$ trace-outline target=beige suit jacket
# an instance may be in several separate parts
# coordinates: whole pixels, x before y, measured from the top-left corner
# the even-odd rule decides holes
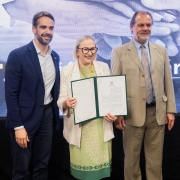
[[[74,125],[74,114],[72,109],[63,112],[63,102],[68,98],[72,97],[71,88],[71,81],[80,79],[79,67],[77,62],[76,62],[72,64],[64,67],[62,69],[60,85],[60,93],[59,98],[57,102],[58,107],[61,109],[64,114],[64,127],[63,134],[68,143],[80,147],[81,133],[82,128],[81,124]],[[96,73],[97,76],[101,76],[108,75],[110,74],[108,65],[105,63],[99,61],[95,61],[93,62]],[[105,120],[103,120],[104,140],[104,142],[108,141],[114,137],[112,123]]]
[[[128,108],[128,116],[125,117],[126,123],[127,124],[140,127],[144,124],[146,115],[146,101],[145,82],[143,72],[143,70],[138,53],[133,41],[132,41],[122,46],[118,47],[113,50],[112,55],[111,66],[112,74],[116,75],[119,74],[126,74],[127,86]],[[152,73],[151,71],[152,81],[153,85],[156,99],[156,118],[159,125],[165,124],[166,118],[166,113],[176,113],[176,107],[172,79],[169,61],[166,49],[158,45],[149,42],[150,55],[151,59],[151,65]]]

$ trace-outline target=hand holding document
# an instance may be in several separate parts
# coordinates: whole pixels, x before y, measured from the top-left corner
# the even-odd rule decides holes
[[[127,105],[126,86],[126,82],[125,75],[118,75],[114,76],[100,76],[74,81],[71,82],[72,92],[72,96],[76,98],[77,100],[77,105],[74,111],[75,124],[77,124],[87,120],[89,120],[100,117],[105,117],[108,112],[116,116],[125,115],[127,115]]]

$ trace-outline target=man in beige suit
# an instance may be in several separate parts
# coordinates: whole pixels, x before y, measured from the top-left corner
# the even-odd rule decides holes
[[[128,102],[128,116],[120,116],[115,123],[115,125],[118,129],[123,130],[123,146],[125,155],[124,168],[125,180],[141,180],[142,178],[139,164],[142,142],[144,142],[144,147],[146,162],[146,176],[148,180],[162,180],[162,156],[165,124],[168,124],[168,129],[171,130],[174,124],[174,113],[176,113],[176,109],[172,79],[169,61],[166,49],[158,45],[149,42],[153,21],[151,13],[139,11],[134,14],[130,23],[130,28],[133,35],[132,41],[114,49],[112,53],[112,74],[116,75],[121,74],[126,74]],[[145,60],[147,62],[147,66],[143,65]]]

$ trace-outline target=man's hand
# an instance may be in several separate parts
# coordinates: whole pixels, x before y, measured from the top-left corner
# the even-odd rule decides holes
[[[174,114],[168,113],[166,115],[166,124],[168,124],[168,129],[169,131],[173,128],[174,124],[175,118]]]
[[[19,146],[23,148],[27,148],[27,142],[29,142],[29,140],[27,132],[26,132],[25,128],[20,128],[22,129],[15,130],[15,135],[16,141]]]
[[[119,130],[124,130],[125,124],[124,117],[123,116],[119,116],[115,122],[114,123],[116,128],[121,129]]]

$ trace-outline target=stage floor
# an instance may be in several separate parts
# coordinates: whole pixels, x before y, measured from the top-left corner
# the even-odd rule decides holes
[[[180,180],[180,115],[176,115],[176,119],[174,128],[170,132],[166,129],[164,145],[163,160],[163,180]],[[68,144],[63,137],[62,132],[62,127],[60,131],[54,131],[52,150],[51,158],[49,164],[49,180],[75,180],[70,174],[69,169],[69,148]],[[10,142],[9,131],[4,127],[5,119],[1,117],[0,122],[0,180],[11,180],[11,175],[12,167],[10,147]],[[111,177],[105,179],[114,180],[120,180],[124,179],[123,171],[124,161],[124,157],[122,145],[122,132],[114,128],[115,137],[113,140],[113,144],[112,151],[113,155],[112,160],[112,172]],[[141,158],[140,162],[143,180],[145,180],[145,163],[144,154],[142,148]],[[63,119],[61,124],[63,126]]]

